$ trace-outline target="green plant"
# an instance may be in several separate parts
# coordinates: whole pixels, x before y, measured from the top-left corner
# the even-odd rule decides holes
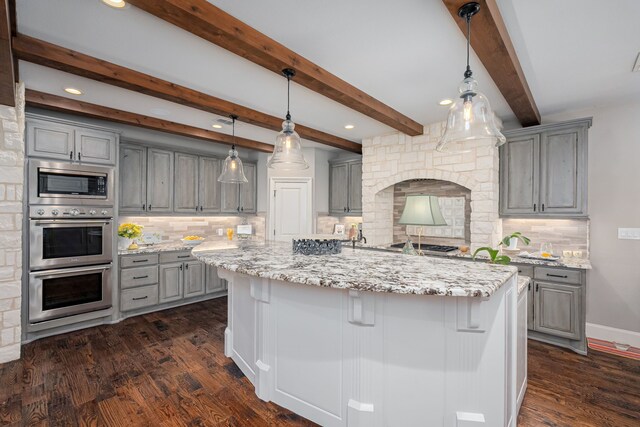
[[[142,233],[143,226],[131,223],[123,223],[118,228],[118,236],[127,238],[132,239],[136,239],[140,237]]]
[[[499,249],[494,249],[490,247],[482,247],[475,250],[472,257],[475,260],[478,253],[485,251],[489,254],[490,263],[497,264],[508,265],[512,259],[508,256],[504,255],[499,255]]]
[[[527,236],[523,236],[521,232],[515,232],[511,234],[506,236],[502,239],[502,240],[499,245],[509,246],[510,244],[510,240],[513,238],[520,240],[524,245],[528,245],[530,244],[530,240]]]

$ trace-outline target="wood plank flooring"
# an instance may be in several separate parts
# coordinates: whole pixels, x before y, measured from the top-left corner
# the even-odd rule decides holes
[[[115,325],[107,325],[37,341],[23,346],[23,360],[0,365],[0,425],[24,426],[310,426],[314,424],[274,404],[263,402],[256,397],[252,385],[223,353],[223,338],[226,321],[226,297],[129,319]],[[547,345],[530,341],[529,388],[518,422],[518,426],[640,426],[640,362],[593,352],[587,358]]]

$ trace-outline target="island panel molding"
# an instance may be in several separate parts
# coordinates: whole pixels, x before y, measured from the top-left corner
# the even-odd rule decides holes
[[[14,51],[20,59],[59,70],[138,92],[183,105],[226,117],[232,114],[239,116],[237,120],[279,132],[282,126],[282,118],[274,116],[201,92],[122,66],[57,45],[25,35],[19,35],[13,38]],[[303,138],[323,144],[361,154],[361,144],[302,125],[296,124],[296,130]]]
[[[423,131],[422,125],[392,108],[272,39],[205,0],[168,0],[161,2],[154,0],[127,0],[130,4],[158,17],[223,48],[280,75],[283,69],[292,67],[296,72],[295,82],[350,108],[409,135],[420,135]]]

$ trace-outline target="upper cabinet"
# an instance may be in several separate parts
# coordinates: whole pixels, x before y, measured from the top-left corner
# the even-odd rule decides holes
[[[330,162],[329,181],[329,210],[331,214],[338,215],[358,215],[362,214],[362,162],[360,158],[356,160],[343,160]]]
[[[119,136],[116,132],[84,125],[62,120],[50,120],[46,118],[28,114],[26,128],[27,152],[28,156],[84,163],[115,165],[116,161],[116,148]]]
[[[256,163],[245,162],[244,170],[249,182],[241,185],[233,184],[222,184],[217,181],[220,174],[223,160],[215,157],[162,150],[135,144],[122,143],[120,147],[120,160],[119,165],[120,173],[120,212],[130,214],[157,214],[176,213],[196,215],[252,213],[256,213],[257,185]]]
[[[500,148],[500,216],[523,217],[587,217],[587,170],[588,130],[591,125],[591,119],[582,119],[569,122],[531,127],[505,132],[507,143]]]

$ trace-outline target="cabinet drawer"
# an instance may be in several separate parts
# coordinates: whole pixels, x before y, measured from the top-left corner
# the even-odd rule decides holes
[[[518,271],[518,275],[521,276],[526,276],[532,278],[534,273],[534,268],[531,266],[527,266],[517,265]]]
[[[196,259],[192,256],[190,251],[186,252],[176,252],[160,253],[160,263],[164,264],[169,263],[182,262]]]
[[[535,267],[535,278],[537,279],[555,282],[564,283],[577,284],[581,284],[581,275],[580,271],[555,268],[543,267]]]
[[[120,285],[121,289],[125,289],[145,285],[155,284],[158,283],[158,267],[155,265],[152,266],[122,269],[120,273]]]
[[[150,285],[148,286],[138,287],[121,291],[121,305],[120,310],[124,312],[158,304],[158,285]]]
[[[136,267],[144,266],[149,265],[153,265],[158,263],[158,254],[146,254],[142,255],[125,256],[121,257],[121,268]]]

